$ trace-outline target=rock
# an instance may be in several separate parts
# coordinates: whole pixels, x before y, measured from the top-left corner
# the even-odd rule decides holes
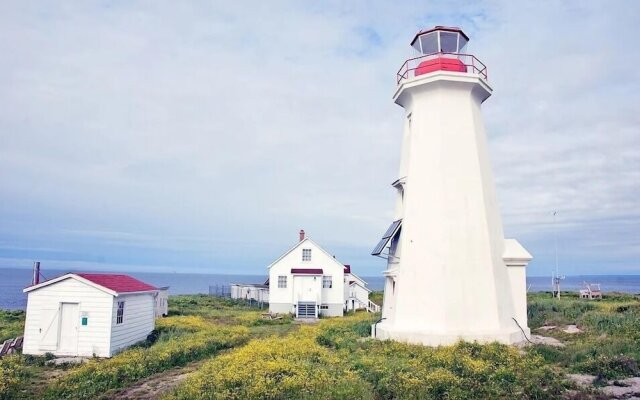
[[[575,325],[568,325],[564,330],[563,328],[563,332],[570,334],[582,333],[582,330],[580,329]]]
[[[537,328],[537,330],[544,331],[552,330],[553,329],[557,328],[557,326],[544,326]]]
[[[640,396],[640,376],[631,378],[620,380],[618,385],[612,385],[601,388],[602,392],[607,395],[612,396],[616,398],[625,398],[627,399],[631,396]],[[626,386],[619,386],[620,383]]]
[[[82,357],[60,357],[47,361],[46,364],[49,365],[53,365],[72,364],[81,364],[87,361],[87,359]]]
[[[307,324],[314,324],[319,322],[319,319],[315,318],[295,318],[294,321],[298,323]]]
[[[551,337],[547,337],[539,335],[531,335],[530,339],[533,344],[539,344],[553,346],[558,347],[562,347],[566,346],[563,343],[556,339]]]
[[[568,378],[572,381],[581,386],[591,386],[594,381],[596,377],[592,375],[580,374],[568,374],[567,377]]]

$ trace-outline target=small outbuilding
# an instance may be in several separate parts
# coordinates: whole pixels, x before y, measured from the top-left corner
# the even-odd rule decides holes
[[[169,293],[168,295],[169,287],[167,286],[158,288],[158,292],[155,301],[155,318],[164,317],[168,315],[168,301]]]
[[[232,299],[242,300],[249,301],[254,301],[257,303],[269,303],[269,286],[268,279],[265,283],[261,284],[249,284],[235,283],[231,284],[230,290]]]
[[[158,294],[157,288],[127,275],[86,273],[69,273],[23,289],[28,296],[23,349],[23,354],[41,355],[45,353],[52,353],[57,356],[87,356],[110,357],[128,347],[145,339],[155,326],[155,300]]]

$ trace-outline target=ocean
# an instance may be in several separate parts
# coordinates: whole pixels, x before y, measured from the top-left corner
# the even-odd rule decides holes
[[[174,295],[181,294],[188,294],[209,293],[209,286],[222,285],[228,285],[232,283],[263,283],[267,275],[193,274],[169,273],[127,272],[127,274],[158,287],[169,286],[169,293]],[[582,288],[583,282],[599,283],[604,292],[640,293],[640,275],[578,275],[574,276],[567,276],[560,286],[562,291],[577,291]],[[0,309],[26,309],[26,297],[22,289],[30,284],[32,271],[27,269],[0,268]],[[530,292],[551,291],[551,277],[527,277],[527,284]],[[382,290],[384,281],[382,276],[362,276],[364,280],[368,282],[369,288],[373,290]],[[58,276],[70,271],[54,270],[47,270],[43,272],[47,279]]]

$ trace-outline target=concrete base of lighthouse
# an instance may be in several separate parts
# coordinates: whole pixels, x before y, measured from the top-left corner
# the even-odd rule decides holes
[[[497,342],[510,345],[520,343],[526,341],[526,337],[530,337],[530,328],[525,328],[522,330],[516,326],[515,327],[499,331],[482,331],[472,332],[468,331],[460,332],[453,331],[443,332],[432,332],[415,330],[410,328],[406,330],[401,330],[394,327],[388,326],[382,323],[376,325],[372,325],[372,336],[377,339],[381,340],[385,340],[389,339],[401,342],[431,346],[451,345],[461,341],[485,343]]]

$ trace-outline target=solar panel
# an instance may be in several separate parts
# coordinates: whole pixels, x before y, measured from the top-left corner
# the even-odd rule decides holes
[[[375,256],[380,255],[385,247],[401,226],[402,220],[401,218],[400,220],[394,221],[387,230],[382,238],[378,243],[371,254]]]

